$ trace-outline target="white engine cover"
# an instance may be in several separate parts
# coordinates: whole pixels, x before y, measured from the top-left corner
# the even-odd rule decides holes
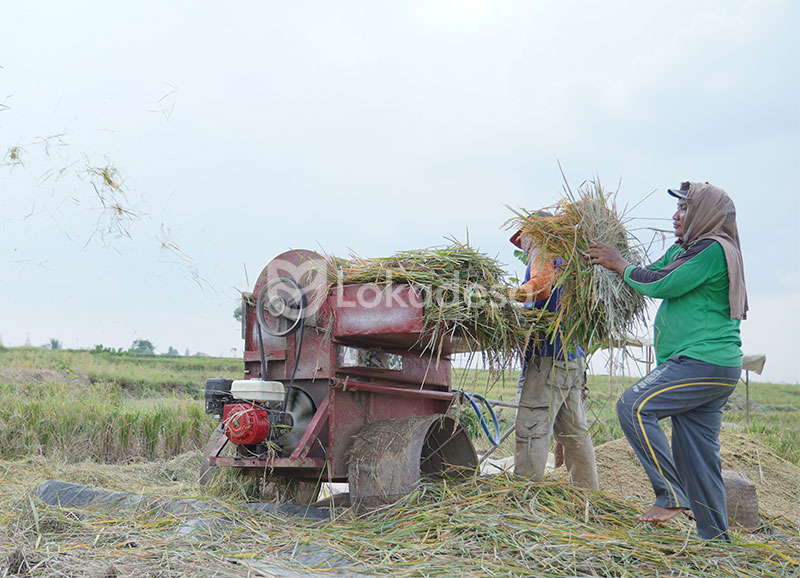
[[[266,381],[258,379],[250,380],[236,380],[232,383],[230,392],[234,398],[248,401],[259,402],[280,402],[284,400],[285,392],[285,387],[283,383],[278,381]]]

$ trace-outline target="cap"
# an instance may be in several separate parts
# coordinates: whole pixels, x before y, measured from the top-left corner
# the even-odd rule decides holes
[[[667,192],[674,197],[680,199],[684,199],[687,197],[691,184],[690,182],[686,181],[681,183],[680,189],[667,189]]]

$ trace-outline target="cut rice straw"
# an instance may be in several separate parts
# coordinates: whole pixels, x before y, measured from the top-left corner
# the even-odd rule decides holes
[[[624,344],[634,325],[645,322],[645,297],[626,284],[617,273],[599,265],[589,266],[585,251],[591,243],[600,243],[619,250],[630,263],[639,264],[643,256],[634,248],[640,245],[625,227],[624,217],[617,214],[613,196],[604,191],[599,182],[586,182],[574,194],[567,185],[565,196],[551,208],[554,213],[552,217],[545,217],[522,210],[506,223],[507,228],[521,230],[523,235],[531,239],[539,252],[533,257],[545,260],[562,259],[564,263],[558,268],[556,286],[560,290],[552,292],[551,299],[559,299],[559,316],[553,320],[547,331],[551,340],[558,334],[564,343],[577,344],[592,351],[599,348]]]
[[[349,259],[328,257],[329,269],[332,273],[332,283],[349,284],[373,283],[382,286],[398,283],[407,284],[417,289],[424,305],[423,320],[428,331],[422,335],[419,347],[440,356],[446,340],[457,339],[461,351],[481,351],[485,366],[493,370],[508,368],[529,339],[541,339],[550,321],[548,312],[526,310],[508,297],[512,287],[505,279],[505,273],[496,260],[453,238],[447,247],[404,251],[382,258],[364,258],[353,256]]]
[[[2,504],[10,514],[0,525],[0,549],[22,553],[32,567],[38,565],[37,575],[164,575],[221,576],[286,575],[288,569],[306,574],[418,577],[540,576],[545,577],[584,576],[649,577],[675,576],[756,577],[774,578],[797,575],[800,565],[800,548],[794,528],[784,527],[791,535],[776,529],[752,534],[733,532],[732,543],[699,541],[690,520],[682,516],[659,526],[635,521],[638,505],[610,494],[583,490],[558,482],[533,483],[520,477],[502,475],[453,483],[446,481],[422,482],[416,490],[387,509],[356,517],[348,510],[336,512],[330,520],[315,521],[265,514],[217,501],[212,512],[203,515],[194,510],[180,513],[59,508],[36,503],[38,526],[28,497],[32,480],[60,475],[56,471],[36,472],[23,484],[19,474],[31,472],[31,462],[9,465],[4,481],[14,480],[2,493]],[[173,491],[174,481],[137,479],[129,475],[110,485],[138,493],[139,486],[148,485],[148,491]],[[78,474],[80,481],[90,481],[92,474]]]

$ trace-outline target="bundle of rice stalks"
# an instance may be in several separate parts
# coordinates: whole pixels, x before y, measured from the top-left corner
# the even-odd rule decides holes
[[[550,298],[560,298],[560,312],[548,329],[549,336],[559,334],[565,343],[575,343],[591,350],[624,342],[625,336],[637,322],[645,322],[645,297],[627,285],[618,274],[599,265],[590,266],[584,253],[591,243],[599,243],[618,249],[629,262],[640,264],[643,256],[636,248],[635,238],[626,230],[624,216],[618,215],[612,196],[606,193],[598,182],[588,182],[581,186],[575,195],[567,186],[566,196],[553,207],[553,216],[547,217],[521,212],[506,223],[507,227],[521,230],[524,237],[528,236],[539,250],[537,258],[548,261],[559,258],[565,262],[557,269],[556,286],[561,289]]]
[[[508,297],[511,286],[505,279],[505,273],[496,260],[452,238],[450,245],[440,248],[404,251],[385,258],[361,258],[353,255],[350,259],[328,257],[329,270],[334,278],[333,283],[347,284],[374,283],[380,285],[403,283],[413,286],[420,292],[424,306],[423,320],[429,331],[422,336],[424,349],[440,355],[446,339],[461,339],[462,350],[482,352],[486,367],[499,370],[509,366],[529,338],[541,338],[549,323],[546,312],[525,310]]]

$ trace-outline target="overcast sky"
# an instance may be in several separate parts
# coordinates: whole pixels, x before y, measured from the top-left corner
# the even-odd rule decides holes
[[[751,309],[743,328],[744,352],[768,354],[763,379],[799,383],[794,337],[800,322],[800,194],[799,4],[790,0],[590,1],[295,2],[31,1],[3,2],[0,45],[0,338],[7,347],[59,339],[68,347],[129,347],[134,339],[150,339],[161,353],[170,347],[215,355],[241,355],[242,340],[231,312],[270,259],[288,248],[308,248],[344,256],[351,250],[366,257],[443,244],[449,235],[466,240],[520,272],[503,224],[512,214],[506,206],[535,208],[556,202],[562,191],[561,163],[571,187],[596,178],[617,193],[618,205],[636,206],[632,227],[669,227],[675,204],[664,190],[685,180],[709,181],[725,189],[737,204]],[[93,170],[108,167],[121,190],[110,189]]]

